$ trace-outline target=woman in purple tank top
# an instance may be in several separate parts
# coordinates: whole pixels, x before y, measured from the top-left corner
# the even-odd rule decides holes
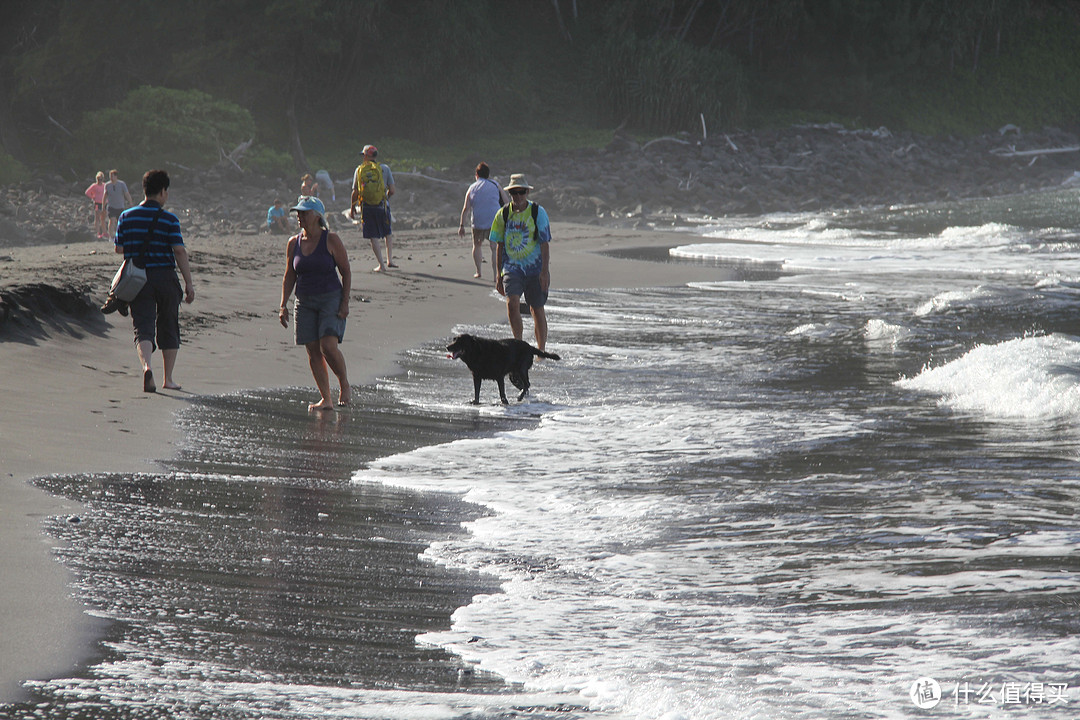
[[[286,268],[283,279],[279,320],[283,327],[288,327],[289,317],[287,302],[295,289],[295,342],[306,347],[310,367],[321,397],[320,402],[309,404],[309,410],[331,410],[335,407],[330,394],[329,369],[339,380],[339,406],[347,406],[351,398],[344,357],[338,345],[343,340],[346,321],[349,311],[349,297],[351,286],[351,271],[345,247],[337,234],[330,232],[324,218],[325,210],[323,203],[316,197],[302,196],[291,210],[297,212],[300,233],[288,240]]]

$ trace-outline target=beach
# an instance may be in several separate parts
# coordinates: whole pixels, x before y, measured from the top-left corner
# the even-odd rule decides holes
[[[57,540],[43,533],[43,520],[58,516],[77,523],[81,507],[31,486],[30,481],[43,476],[79,473],[152,471],[174,455],[182,439],[175,415],[197,398],[256,388],[308,388],[310,399],[317,397],[303,351],[277,322],[285,238],[258,234],[232,234],[215,237],[187,236],[196,290],[195,302],[182,308],[183,343],[175,372],[183,390],[144,394],[128,318],[96,313],[118,259],[104,241],[3,248],[0,261],[0,288],[20,299],[8,317],[0,347],[5,412],[0,417],[4,489],[0,512],[3,587],[0,598],[0,701],[19,698],[21,682],[72,673],[92,655],[97,623],[71,595],[71,576],[55,558]],[[395,233],[399,269],[385,274],[370,272],[375,260],[355,227],[339,224],[353,267],[352,306],[344,349],[353,386],[365,386],[396,372],[398,355],[423,343],[450,336],[457,323],[505,323],[505,307],[488,278],[474,280],[468,242],[451,229],[414,230]],[[679,266],[613,256],[606,251],[669,247],[683,242],[683,235],[557,223],[553,223],[552,280],[554,288],[663,286],[716,278],[715,267]],[[41,287],[26,289],[30,281],[63,291],[56,297]],[[85,291],[90,310],[70,301]],[[471,386],[462,365],[462,389]]]

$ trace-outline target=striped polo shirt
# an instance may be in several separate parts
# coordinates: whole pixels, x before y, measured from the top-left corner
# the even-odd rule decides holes
[[[158,203],[147,199],[141,204],[128,209],[122,213],[118,221],[115,244],[123,246],[125,258],[137,257],[155,216],[161,207]],[[162,211],[157,223],[154,234],[147,247],[145,267],[175,267],[174,245],[184,245],[178,218],[169,211]]]

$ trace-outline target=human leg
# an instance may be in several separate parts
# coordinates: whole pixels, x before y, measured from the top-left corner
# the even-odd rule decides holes
[[[497,249],[498,245],[494,242],[490,242],[491,262],[493,269],[493,281],[497,279],[500,270],[497,264]]]
[[[483,243],[486,236],[484,231],[473,227],[473,245],[472,254],[473,260],[476,270],[474,277],[478,278],[482,277],[483,249]]]
[[[380,206],[363,204],[361,208],[362,228],[363,237],[369,239],[372,250],[378,260],[378,266],[372,271],[381,272],[386,271],[389,258],[384,262],[380,246],[382,241],[390,233],[387,227],[385,210]],[[390,243],[387,241],[388,249]]]
[[[183,388],[173,380],[173,371],[178,353],[178,349],[162,349],[164,379],[161,387],[168,389],[179,390]]]
[[[379,242],[379,238],[372,237],[370,240],[371,247],[379,264],[372,270],[376,272],[382,272],[387,269],[382,256]]]
[[[326,360],[322,352],[320,340],[305,344],[310,368],[321,398],[318,403],[309,404],[309,410],[322,410],[333,409],[334,405],[330,395],[329,376]]]
[[[539,276],[531,276],[523,279],[524,291],[524,296],[534,322],[534,333],[538,348],[544,351],[547,337],[547,326],[546,313],[544,309],[549,293],[542,287]]]
[[[143,372],[143,386],[144,392],[156,392],[156,387],[151,368],[151,364],[153,349],[153,343],[148,340],[141,340],[136,343],[137,352]]]
[[[337,378],[339,383],[339,405],[348,405],[351,399],[351,388],[349,384],[345,359],[339,347],[339,342],[336,336],[331,335],[320,338],[320,348],[327,365]]]
[[[397,268],[398,266],[393,262],[392,255],[392,233],[387,233],[384,238],[386,254],[386,266],[389,268]]]
[[[537,347],[539,350],[545,350],[548,329],[545,309],[542,307],[529,307],[534,324],[534,331]]]
[[[520,311],[520,295],[511,295],[507,293],[507,311],[508,319],[514,338],[521,340],[523,332],[523,323]]]

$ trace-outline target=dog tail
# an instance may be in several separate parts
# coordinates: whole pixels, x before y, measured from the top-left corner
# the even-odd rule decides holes
[[[561,360],[561,357],[557,354],[553,353],[549,353],[535,348],[533,348],[534,355],[549,359],[556,360]]]

